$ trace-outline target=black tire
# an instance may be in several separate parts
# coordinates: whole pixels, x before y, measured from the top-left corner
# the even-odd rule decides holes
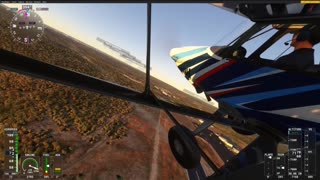
[[[172,152],[175,158],[182,167],[186,169],[192,169],[198,166],[199,166],[201,157],[198,145],[196,140],[194,136],[190,130],[183,126],[177,127],[179,126],[175,126],[171,128],[170,129],[168,134],[169,144]]]
[[[248,131],[234,127],[232,127],[233,130],[242,135],[249,135],[247,136],[255,134],[254,132]]]

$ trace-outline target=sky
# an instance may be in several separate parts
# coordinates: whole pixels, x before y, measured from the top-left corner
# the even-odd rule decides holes
[[[253,24],[250,20],[206,3],[200,4],[152,4],[151,61],[152,75],[182,90],[187,89],[195,93],[193,86],[186,80],[168,54],[172,48],[186,46],[201,46],[226,45],[247,29]],[[146,62],[147,28],[147,4],[117,4],[111,3],[101,4],[65,4],[33,4],[34,7],[49,7],[49,12],[37,12],[42,18],[44,23],[78,39],[100,50],[107,52],[107,48],[95,39],[99,37],[116,45],[128,51],[143,62]],[[249,49],[257,46],[256,41],[247,42]],[[21,6],[14,4],[4,4],[8,6],[21,8]],[[290,37],[285,37],[283,42],[292,38]],[[277,46],[273,49],[280,51]],[[281,48],[285,48],[282,43]],[[265,56],[269,57],[270,53]]]

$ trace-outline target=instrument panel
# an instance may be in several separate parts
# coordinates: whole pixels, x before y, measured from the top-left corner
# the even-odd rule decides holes
[[[62,164],[63,156],[58,153],[51,154],[47,153],[43,153],[42,155],[30,154],[19,154],[19,136],[16,128],[5,128],[4,130],[5,134],[4,139],[5,151],[4,149],[5,154],[4,169],[4,177],[7,179],[15,179],[19,178],[28,179],[39,179],[37,178],[53,179],[60,178],[62,174]]]

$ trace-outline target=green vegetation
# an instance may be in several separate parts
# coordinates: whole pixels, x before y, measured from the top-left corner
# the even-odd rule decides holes
[[[112,119],[113,116],[118,116],[126,114],[132,111],[133,107],[126,101],[100,95],[82,90],[76,89],[53,83],[34,79],[13,73],[4,71],[0,73],[0,123],[2,127],[14,127],[19,129],[19,135],[22,137],[21,150],[26,153],[37,152],[35,153],[48,152],[68,152],[70,147],[65,147],[60,143],[49,137],[51,131],[44,131],[36,132],[24,127],[27,127],[34,122],[47,122],[54,121],[60,131],[69,131],[74,128],[82,135],[88,135],[97,129],[97,127],[105,127],[109,136],[119,139],[126,134],[126,128],[124,123]],[[95,136],[91,142],[97,139]]]
[[[110,139],[121,139],[123,137],[127,136],[128,132],[128,128],[126,126],[127,123],[118,118],[110,121],[103,127],[106,133]]]
[[[65,155],[71,151],[69,147],[66,146],[59,142],[55,141],[52,135],[52,130],[44,130],[42,129],[38,131],[36,131],[23,127],[17,131],[20,137],[19,149],[23,152],[26,153],[33,153],[37,155],[41,155],[43,153],[60,153],[64,155]]]
[[[55,141],[47,127],[36,127],[40,125],[50,124],[53,132],[77,130],[83,136],[89,136],[89,142],[93,143],[100,139],[97,135],[92,133],[99,127],[106,127],[109,136],[118,139],[126,135],[126,124],[122,123],[115,123],[114,116],[119,117],[132,111],[133,107],[126,101],[104,96],[86,91],[68,87],[58,84],[28,77],[0,70],[0,122],[2,129],[5,127],[13,127],[19,129],[19,135],[22,137],[20,145],[21,153],[59,152],[64,153],[71,151],[72,147],[63,146],[63,143]],[[0,47],[7,50],[48,63],[66,68],[75,71],[120,84],[131,88],[144,90],[140,84],[135,84],[119,72],[127,72],[127,75],[133,77],[137,72],[125,65],[122,69],[116,68],[124,65],[107,56],[69,37],[68,38],[60,32],[48,27],[40,42],[28,46],[24,46],[13,41],[10,31],[0,31],[0,36],[1,40]],[[13,14],[5,10],[0,10],[0,28],[7,29]],[[138,73],[139,77],[142,78],[144,74]],[[0,144],[0,149],[4,145]]]

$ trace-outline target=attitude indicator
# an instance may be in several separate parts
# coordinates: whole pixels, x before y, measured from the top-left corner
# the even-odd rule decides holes
[[[19,10],[15,16],[13,18],[10,24],[11,33],[13,36],[14,40],[20,43],[26,44],[30,44],[39,41],[43,34],[44,30],[44,24],[42,19],[35,11],[30,8],[24,8],[20,10]]]

